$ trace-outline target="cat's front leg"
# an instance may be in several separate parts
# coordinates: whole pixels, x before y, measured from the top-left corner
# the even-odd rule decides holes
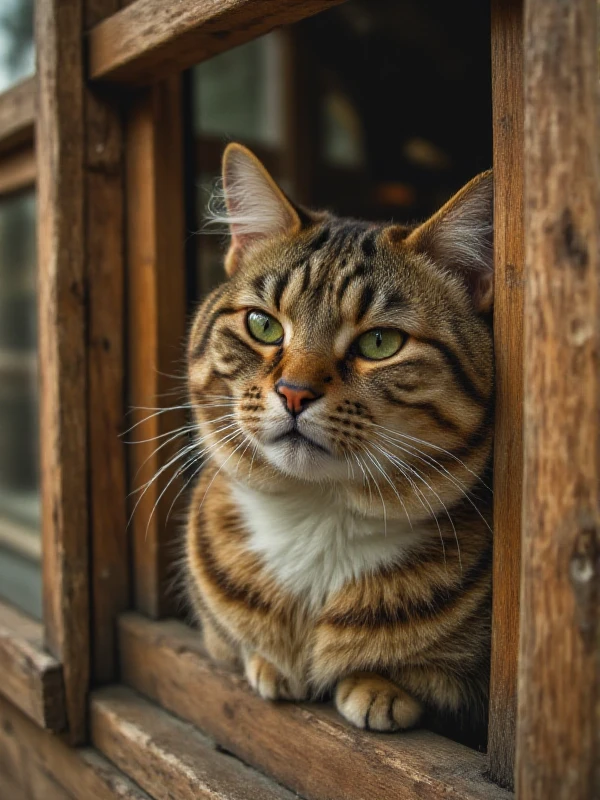
[[[306,699],[308,695],[307,686],[300,680],[289,678],[285,676],[270,662],[257,653],[249,653],[245,658],[245,675],[250,685],[263,699],[272,700],[283,700],[298,701]]]
[[[233,646],[219,630],[217,626],[206,616],[201,620],[203,635],[203,639],[204,645],[211,659],[217,663],[232,668],[240,668],[240,659],[238,650]]]
[[[342,679],[335,688],[335,704],[339,713],[351,723],[362,729],[385,732],[410,728],[417,724],[423,711],[421,703],[391,681],[374,673],[359,672]]]

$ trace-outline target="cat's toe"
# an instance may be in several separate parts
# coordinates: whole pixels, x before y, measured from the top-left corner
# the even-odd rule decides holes
[[[305,698],[306,693],[303,687],[287,679],[275,666],[258,654],[254,653],[246,659],[246,677],[250,685],[263,699],[274,700],[301,700]]]
[[[395,684],[385,678],[372,674],[362,673],[347,677],[338,684],[335,694],[335,704],[340,714],[357,727],[368,730],[384,732],[395,731],[412,727],[418,722],[422,712],[421,704]]]

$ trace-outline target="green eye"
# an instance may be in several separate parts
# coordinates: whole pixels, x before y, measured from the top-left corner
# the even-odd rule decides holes
[[[272,345],[278,344],[283,340],[284,332],[282,325],[272,316],[262,311],[250,311],[247,316],[247,325],[249,332],[253,338],[262,343]]]
[[[373,360],[380,360],[389,358],[397,353],[402,345],[403,341],[403,334],[399,331],[395,329],[376,328],[368,331],[361,335],[357,341],[357,349],[359,354],[365,358]]]

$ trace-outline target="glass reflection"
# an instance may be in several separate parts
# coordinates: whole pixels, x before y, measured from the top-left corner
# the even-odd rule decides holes
[[[40,544],[39,453],[37,364],[36,341],[37,335],[36,312],[36,210],[35,195],[32,191],[0,199],[0,594],[35,615],[39,615],[41,605],[39,570]]]
[[[34,73],[35,61],[33,26],[33,0],[1,0],[0,5],[0,91],[4,90],[21,79]]]

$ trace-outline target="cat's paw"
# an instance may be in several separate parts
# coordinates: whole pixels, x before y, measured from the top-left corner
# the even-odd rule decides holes
[[[374,731],[387,732],[410,728],[417,723],[422,713],[422,707],[420,703],[391,681],[372,673],[358,673],[341,680],[335,691],[335,705],[340,714],[350,722],[359,728]]]
[[[253,653],[246,658],[245,667],[246,678],[251,686],[263,699],[274,700],[284,700],[297,701],[305,699],[307,695],[306,687],[285,677],[276,667],[257,653]]]

